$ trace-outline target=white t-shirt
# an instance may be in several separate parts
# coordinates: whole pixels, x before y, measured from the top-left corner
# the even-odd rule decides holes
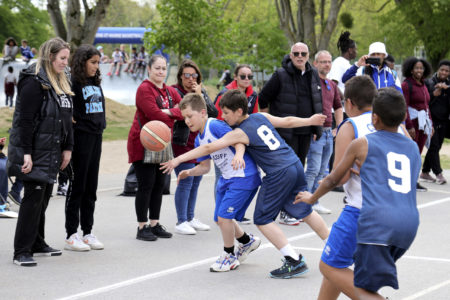
[[[342,78],[343,74],[347,71],[347,69],[351,67],[350,61],[341,56],[339,56],[332,62],[332,66],[330,71],[328,75],[328,78],[337,82],[338,82],[338,87],[342,93],[344,93],[345,87],[344,83],[342,82]]]
[[[10,82],[14,82],[15,78],[14,74],[13,73],[9,73],[9,71],[5,76],[5,82],[10,83]]]

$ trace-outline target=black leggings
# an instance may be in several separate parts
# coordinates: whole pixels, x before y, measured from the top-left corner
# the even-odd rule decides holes
[[[165,177],[168,175],[163,174],[161,170],[159,170],[160,166],[159,164],[151,164],[143,163],[143,161],[137,161],[132,163],[135,169],[138,184],[138,188],[136,193],[135,204],[136,213],[138,222],[146,222],[149,220],[159,220],[161,207]]]

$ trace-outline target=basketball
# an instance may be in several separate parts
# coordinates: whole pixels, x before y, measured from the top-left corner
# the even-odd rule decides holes
[[[171,130],[163,121],[151,121],[145,124],[142,128],[140,134],[140,140],[142,144],[147,150],[154,151],[161,151],[167,147],[171,140]]]

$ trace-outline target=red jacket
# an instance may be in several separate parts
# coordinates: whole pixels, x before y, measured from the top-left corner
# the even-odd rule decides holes
[[[181,98],[174,88],[164,85],[162,90],[156,87],[153,83],[148,80],[144,80],[138,88],[136,95],[136,112],[134,118],[128,137],[127,147],[129,159],[129,163],[141,160],[143,160],[144,154],[144,148],[140,141],[140,132],[143,125],[152,120],[158,120],[163,122],[169,126],[172,129],[175,120],[183,120],[180,109],[178,108],[178,104],[181,100]],[[168,91],[172,99],[174,108],[169,109],[173,116],[169,116],[161,111],[156,101],[161,95],[167,98],[166,91]],[[140,127],[138,120],[138,115],[141,125]]]
[[[408,77],[403,81],[402,86],[403,93],[406,103],[407,107],[409,106],[419,111],[422,110],[427,110],[428,114],[431,121],[431,114],[429,108],[430,96],[427,89],[426,85],[422,79],[421,85],[417,81],[410,77]],[[414,127],[409,115],[408,108],[407,110],[407,117],[405,121],[406,128],[409,129]],[[409,87],[408,80],[412,87],[412,91],[409,91]]]
[[[258,97],[256,92],[254,92],[252,86],[250,85],[246,90],[246,95],[249,102],[249,109],[248,114],[250,114],[258,112]],[[225,87],[217,96],[214,103],[218,111],[218,115],[216,119],[223,120],[221,108],[220,109],[219,103],[222,96],[227,90],[238,89],[236,80],[233,80],[230,84]],[[251,110],[250,112],[250,108],[252,108]]]

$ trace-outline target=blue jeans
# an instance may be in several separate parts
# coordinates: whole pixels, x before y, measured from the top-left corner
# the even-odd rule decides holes
[[[6,157],[4,158],[0,158],[0,194],[5,200],[7,199],[8,191],[8,178],[6,168],[6,164],[7,160]]]
[[[327,128],[323,130],[323,133],[320,139],[315,141],[311,140],[310,148],[307,157],[307,168],[305,174],[307,185],[307,189],[312,193],[316,190],[318,186],[318,182],[324,178],[329,162],[333,149],[333,137],[331,128]]]
[[[190,176],[182,180],[181,179],[177,186],[175,194],[175,205],[177,214],[178,222],[177,224],[180,224],[186,221],[190,221],[194,218],[194,214],[195,206],[197,198],[197,194],[199,186],[202,176]],[[182,171],[196,167],[194,163],[183,163],[174,169],[177,176]]]

